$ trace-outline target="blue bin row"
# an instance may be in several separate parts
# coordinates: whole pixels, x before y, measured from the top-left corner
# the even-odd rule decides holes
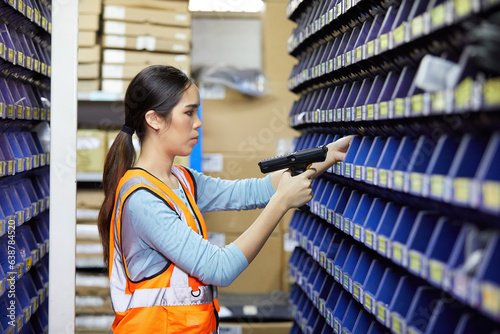
[[[48,33],[52,33],[52,23],[51,2],[40,0],[4,0],[0,2],[0,8],[2,16],[11,18],[11,21],[19,25],[26,25],[27,22],[32,23],[40,27]],[[9,9],[16,11],[24,17],[13,16],[11,11]]]
[[[7,179],[8,183],[4,183],[0,184],[0,236],[8,232],[9,225],[20,226],[48,209],[50,199],[48,174],[40,173],[37,177],[31,178],[25,178],[10,180]]]
[[[450,89],[431,93],[425,92],[415,86],[416,69],[405,66],[401,72],[390,71],[387,75],[381,75],[345,84],[320,88],[309,92],[301,96],[292,106],[289,116],[291,127],[329,123],[366,121],[410,118],[442,114],[460,113],[464,111],[475,110],[488,110],[500,106],[500,99],[497,93],[500,78],[495,78],[485,81],[468,78],[464,79],[454,90]]]
[[[305,333],[318,333],[324,321],[332,327],[334,333],[386,333],[388,328],[393,333],[401,334],[410,333],[454,334],[483,333],[493,333],[498,324],[472,311],[463,305],[455,302],[437,289],[424,284],[402,271],[396,270],[375,259],[371,259],[368,254],[358,250],[354,245],[349,245],[347,240],[343,240],[338,246],[337,260],[345,270],[344,277],[349,276],[352,280],[340,282],[319,263],[303,250],[297,247],[292,254],[289,264],[296,269],[298,293],[296,288],[290,292],[291,314]],[[309,311],[311,305],[316,312]],[[323,321],[317,319],[319,314]]]
[[[321,220],[313,215],[296,212],[290,224],[292,239],[296,240],[339,281],[343,281],[342,269],[335,266],[331,253],[337,251],[337,247],[330,244],[342,239],[342,234],[351,236],[358,242],[411,273],[425,280],[437,288],[448,292],[456,298],[494,319],[500,320],[500,272],[495,262],[500,254],[500,233],[491,231],[479,231],[472,225],[453,222],[432,212],[424,211],[419,212],[407,207],[402,207],[363,195],[361,197],[355,191],[347,195],[344,188],[342,198],[335,209],[320,209],[325,217]],[[335,234],[331,229],[331,224],[340,229]],[[358,249],[365,249],[360,244]]]
[[[45,152],[45,151],[36,133],[24,131],[0,132],[0,176],[17,174],[35,168],[42,167],[50,163],[50,152]]]
[[[50,77],[51,75],[51,69],[50,46],[47,42],[37,39],[35,39],[15,28],[13,24],[9,22],[9,24],[2,22],[0,25],[0,43],[2,43],[2,47],[0,49],[0,57],[11,64],[16,65],[31,71]],[[5,13],[0,9],[0,15]]]
[[[0,78],[0,119],[7,119],[50,120],[50,94],[49,90],[29,84],[23,82],[18,80],[11,79],[7,78]]]
[[[9,233],[0,237],[0,296],[8,292],[8,280],[19,280],[48,253],[49,249],[49,225],[48,212],[34,219],[25,225],[11,229]]]
[[[383,188],[395,190],[426,198],[449,203],[459,206],[478,209],[484,212],[495,215],[500,215],[500,171],[497,167],[500,163],[500,132],[495,132],[490,137],[480,137],[470,134],[460,136],[442,135],[435,141],[429,136],[423,135],[415,139],[407,136],[401,138],[391,137],[354,137],[343,162],[337,163],[331,171],[336,174]],[[311,133],[299,138],[296,145],[298,150],[328,143],[340,137],[327,134]]]
[[[10,290],[0,297],[0,333],[18,334],[27,333],[46,333],[48,328],[48,265],[48,257],[45,257],[25,275],[10,286]]]
[[[469,14],[482,11],[486,12],[492,4],[485,0],[481,6],[477,1],[465,0],[459,2],[452,0],[439,1],[425,0],[403,0],[399,6],[391,5],[384,11],[378,10],[373,17],[367,14],[370,9],[369,4],[353,16],[357,21],[352,21],[352,16],[347,19],[352,25],[339,24],[336,34],[332,34],[331,28],[337,18],[342,19],[345,12],[352,6],[360,7],[370,1],[342,0],[324,0],[318,5],[309,7],[308,11],[302,15],[297,25],[288,40],[288,51],[292,54],[298,54],[302,52],[301,59],[312,58],[311,65],[320,65],[331,60],[336,63],[335,70],[382,53],[426,35],[444,27],[460,21]],[[312,51],[312,55],[308,57],[304,55],[304,51],[314,43],[319,44]],[[291,82],[291,89],[303,84],[306,80]],[[318,76],[320,72],[316,72],[314,77],[308,77],[311,79]],[[324,53],[329,53],[329,57],[322,57]],[[333,38],[337,33],[341,33],[337,37]],[[358,23],[353,27],[352,22]]]

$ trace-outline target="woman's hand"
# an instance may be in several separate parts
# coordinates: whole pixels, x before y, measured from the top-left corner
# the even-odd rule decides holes
[[[346,153],[351,142],[354,137],[355,136],[352,135],[341,138],[334,142],[329,144],[328,147],[329,151],[332,151],[335,162],[343,161],[345,157]]]
[[[284,171],[281,176],[275,195],[288,209],[293,208],[297,208],[307,203],[311,200],[313,195],[311,186],[312,180],[312,176],[316,173],[315,169],[311,168],[302,173],[293,177],[290,170]]]

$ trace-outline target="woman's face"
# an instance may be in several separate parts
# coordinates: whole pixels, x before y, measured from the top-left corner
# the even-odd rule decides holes
[[[202,125],[201,121],[197,115],[197,111],[200,104],[200,99],[197,87],[192,83],[184,93],[179,103],[173,108],[170,120],[165,120],[165,125],[162,130],[161,135],[161,142],[165,144],[165,149],[170,156],[187,156],[192,153],[193,148],[198,142],[199,135],[198,130]]]

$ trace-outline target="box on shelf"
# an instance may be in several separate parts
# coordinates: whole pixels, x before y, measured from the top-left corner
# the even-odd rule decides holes
[[[96,91],[100,90],[100,80],[78,80],[78,86],[77,84],[78,90],[79,92],[88,91]]]
[[[79,47],[91,47],[95,45],[96,45],[97,39],[97,33],[93,31],[79,31],[78,44]]]
[[[259,253],[246,270],[227,287],[221,288],[219,290],[225,292],[244,293],[270,293],[281,288],[281,284],[282,238],[281,234],[272,234],[269,238]],[[222,233],[211,237],[216,238],[226,245],[234,241],[241,233]]]
[[[79,0],[79,13],[82,14],[100,14],[102,9],[102,1],[100,0]]]
[[[140,23],[148,23],[171,26],[180,26],[187,27],[191,26],[191,14],[188,12],[174,12],[165,10],[142,8],[129,7],[109,5],[105,5],[103,11],[103,20],[115,20]]]
[[[106,142],[106,132],[101,130],[81,129],[77,131],[77,171],[82,172],[102,172],[104,163],[105,155],[107,151]]]
[[[133,51],[123,50],[105,49],[103,52],[103,64],[119,64],[127,66],[132,70],[131,65],[140,65],[161,64],[174,66],[184,71],[189,71],[190,67],[190,57],[184,54],[180,55],[143,51]],[[138,69],[139,67],[134,68]]]
[[[78,50],[78,62],[81,63],[93,63],[100,62],[101,58],[101,49],[99,45],[95,45],[91,47],[80,47]]]
[[[135,23],[119,21],[105,20],[103,30],[104,34],[135,36],[151,36],[165,39],[185,41],[191,41],[191,28],[181,27],[176,27],[164,26],[147,23]]]
[[[150,0],[146,1],[140,0],[105,0],[104,3],[106,5],[123,6],[127,7],[142,8],[159,9],[171,11],[182,12],[188,12],[188,1],[175,1],[171,0],[167,1],[155,0]]]
[[[77,209],[95,209],[99,210],[104,199],[104,193],[102,190],[82,189],[78,189],[76,194],[77,204]]]
[[[80,14],[79,17],[79,31],[97,31],[99,28],[99,18],[100,18],[98,14]]]
[[[116,48],[120,49],[143,50],[176,53],[189,53],[190,49],[190,45],[189,41],[171,40],[159,38],[151,36],[135,36],[137,37],[118,35],[103,35],[102,38],[101,44],[103,48]]]
[[[82,64],[78,64],[78,79],[99,79],[100,77],[100,64],[98,63],[84,63]]]

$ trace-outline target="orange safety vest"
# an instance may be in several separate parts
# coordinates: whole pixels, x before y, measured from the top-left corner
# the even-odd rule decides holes
[[[207,286],[172,263],[157,274],[137,282],[131,281],[126,262],[121,249],[121,218],[123,206],[128,196],[138,189],[147,189],[160,197],[179,215],[180,219],[186,223],[195,231],[201,234],[207,239],[205,222],[195,202],[196,194],[195,184],[191,173],[186,169],[175,164],[171,170],[179,180],[184,192],[200,226],[198,230],[195,219],[185,204],[174,192],[158,179],[142,169],[131,169],[126,172],[119,182],[116,193],[116,199],[111,222],[110,237],[109,273],[111,300],[116,316],[111,328],[111,333],[119,334],[130,333],[146,334],[159,333],[218,333],[218,309],[217,288],[211,285]]]

